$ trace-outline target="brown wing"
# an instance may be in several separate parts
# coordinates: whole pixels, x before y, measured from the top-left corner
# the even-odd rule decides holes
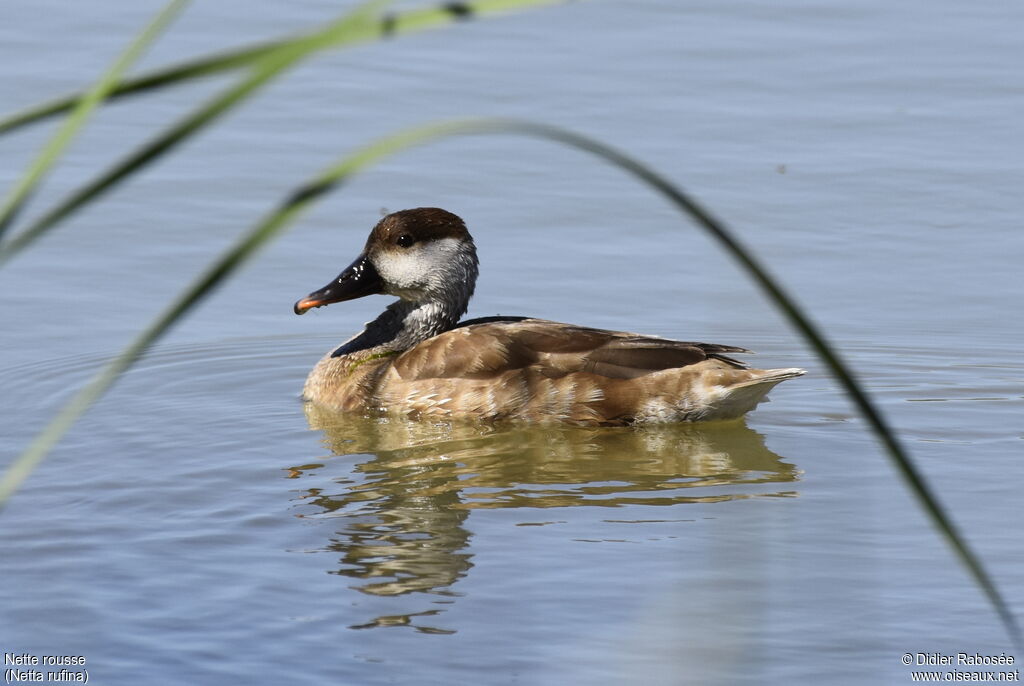
[[[396,358],[393,369],[405,380],[432,378],[485,378],[515,369],[532,366],[546,377],[557,378],[576,372],[585,372],[616,379],[633,378],[660,370],[689,366],[713,357],[741,369],[744,364],[723,354],[750,352],[734,346],[674,341],[628,333],[595,329],[536,319],[526,319],[519,321],[491,321],[459,327],[423,342]]]

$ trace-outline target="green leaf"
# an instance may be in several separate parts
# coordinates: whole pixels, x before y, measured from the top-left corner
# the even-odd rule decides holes
[[[249,56],[252,61],[251,71],[247,77],[160,134],[80,188],[21,232],[0,244],[0,266],[43,235],[76,210],[97,199],[124,179],[153,162],[245,100],[256,91],[286,70],[312,54],[332,47],[349,46],[381,38],[420,31],[478,15],[531,6],[552,4],[558,0],[478,0],[474,2],[452,3],[435,8],[413,11],[381,18],[378,9],[387,4],[387,0],[369,0],[347,15],[312,34],[284,42],[264,51],[254,50]]]
[[[289,43],[311,37],[315,32],[292,38],[260,43],[189,60],[121,81],[109,95],[108,101],[216,74],[249,66],[265,55]],[[546,5],[569,0],[479,0],[475,2],[450,3],[437,7],[412,10],[381,18],[379,29],[364,39],[386,38],[440,27],[457,19],[521,9],[534,5]],[[85,94],[74,93],[29,107],[24,110],[0,119],[0,135],[7,133],[72,109]]]
[[[203,77],[248,66],[264,55],[278,48],[287,41],[282,40],[248,46],[238,49],[185,61],[179,64],[150,72],[142,75],[121,80],[108,95],[107,102],[127,96],[142,93],[149,90],[191,81]],[[22,111],[0,119],[0,135],[14,131],[21,127],[36,123],[71,110],[85,97],[85,93],[75,93],[29,107]]]
[[[93,112],[115,87],[123,74],[182,11],[188,0],[171,0],[118,58],[101,76],[94,86],[79,99],[71,113],[56,133],[48,142],[0,206],[0,237],[4,233],[23,204],[86,123]]]

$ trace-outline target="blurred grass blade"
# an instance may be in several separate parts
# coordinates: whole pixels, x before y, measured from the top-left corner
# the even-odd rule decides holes
[[[107,97],[107,101],[174,84],[180,81],[186,81],[248,66],[261,57],[278,48],[287,41],[283,40],[254,45],[192,60],[120,81]],[[19,128],[71,110],[86,96],[82,93],[75,93],[39,104],[0,119],[0,135],[14,131]]]
[[[190,60],[121,81],[109,95],[108,100],[141,93],[145,91],[248,66],[267,54],[285,45],[313,34],[307,34],[299,37],[260,43]],[[369,40],[381,37],[395,36],[444,25],[452,20],[482,14],[521,9],[531,5],[553,4],[568,0],[484,0],[475,2],[447,3],[440,7],[412,10],[381,18],[379,30],[365,38]],[[0,119],[0,135],[71,110],[85,94],[73,93],[25,109]]]
[[[303,57],[331,41],[343,42],[361,29],[374,25],[373,15],[386,0],[369,0],[316,34],[284,45],[260,57],[248,76],[147,143],[112,168],[73,193],[69,198],[45,214],[25,230],[0,245],[0,265],[22,250],[72,212],[99,196],[119,181],[152,161],[224,113]]]
[[[100,77],[94,86],[79,99],[71,113],[53,137],[49,140],[40,153],[0,205],[0,238],[10,225],[18,211],[32,192],[85,124],[92,113],[117,85],[125,71],[132,65],[188,4],[188,0],[171,0]]]
[[[917,499],[995,609],[1015,645],[1022,645],[1017,622],[991,577],[959,533],[888,424],[823,335],[785,291],[719,221],[667,179],[632,158],[596,140],[563,129],[535,123],[500,119],[474,119],[439,123],[411,129],[383,138],[347,157],[295,191],[278,209],[272,212],[194,282],[150,327],[68,404],[0,479],[0,506],[85,409],[109,387],[119,375],[183,315],[264,244],[290,225],[308,205],[359,171],[385,157],[417,145],[457,135],[507,133],[525,135],[554,141],[592,154],[628,172],[658,192],[715,238],[742,266],[817,353],[870,426]]]
[[[433,8],[407,12],[381,18],[377,13],[388,0],[368,0],[344,17],[331,23],[324,29],[313,34],[287,42],[257,58],[249,76],[166,130],[105,172],[76,191],[21,232],[0,245],[0,266],[56,225],[61,220],[79,208],[96,199],[126,177],[155,160],[238,104],[268,82],[313,53],[332,47],[355,44],[381,38],[423,30],[482,14],[532,6],[553,4],[565,0],[478,0],[474,2],[450,3]]]

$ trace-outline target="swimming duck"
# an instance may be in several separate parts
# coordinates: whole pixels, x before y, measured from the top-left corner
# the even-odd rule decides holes
[[[459,322],[473,293],[479,271],[475,244],[461,217],[439,208],[416,208],[388,214],[373,227],[362,253],[332,282],[295,303],[295,314],[328,304],[380,293],[399,297],[378,318],[366,324],[364,330],[324,356],[309,374],[302,394],[307,401],[343,412],[386,412],[426,418],[453,419],[557,421],[588,425],[621,425],[737,418],[754,408],[777,383],[806,373],[801,368],[754,370],[729,355],[751,351],[734,346],[676,341],[631,333],[596,329],[527,317],[487,317]]]

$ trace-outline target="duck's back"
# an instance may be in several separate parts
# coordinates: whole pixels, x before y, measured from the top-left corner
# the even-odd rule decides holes
[[[355,360],[350,356],[322,360],[307,381],[307,397],[318,403],[347,410],[362,407],[433,417],[510,418],[538,421],[550,420],[589,424],[618,424],[734,418],[752,409],[776,383],[803,373],[800,369],[752,370],[726,354],[749,352],[733,346],[684,342],[525,318],[491,318],[471,321],[426,340],[397,355]]]

